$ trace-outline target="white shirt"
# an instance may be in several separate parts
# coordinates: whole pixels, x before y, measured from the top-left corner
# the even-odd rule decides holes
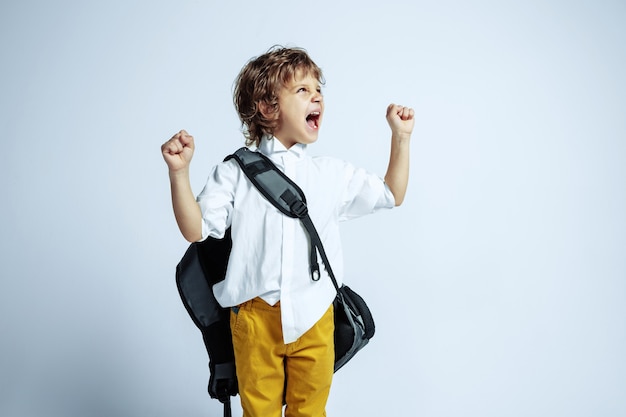
[[[214,167],[203,190],[197,197],[203,217],[202,234],[204,240],[207,236],[222,238],[227,228],[231,227],[233,244],[225,279],[213,287],[215,297],[223,307],[235,306],[258,296],[271,305],[281,301],[281,317],[284,343],[290,343],[298,339],[320,319],[334,299],[336,291],[319,258],[321,278],[317,281],[311,280],[308,235],[299,220],[288,217],[275,208],[250,182],[235,161],[230,160]],[[335,158],[306,156],[306,145],[297,144],[287,149],[276,139],[264,137],[258,150],[266,155],[291,179],[302,189],[306,197],[309,214],[319,234],[339,285],[343,282],[344,269],[338,222],[375,212],[380,209],[394,207],[395,201],[392,193],[381,178]]]

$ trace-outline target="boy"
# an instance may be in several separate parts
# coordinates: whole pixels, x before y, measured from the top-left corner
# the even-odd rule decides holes
[[[287,417],[320,417],[326,415],[325,408],[332,380],[334,360],[334,327],[332,302],[337,292],[323,267],[319,281],[312,279],[309,267],[309,242],[305,231],[298,220],[283,215],[256,190],[233,160],[219,164],[212,171],[202,192],[195,199],[189,182],[189,164],[194,151],[194,138],[182,130],[161,146],[162,154],[168,166],[175,217],[183,235],[190,243],[210,237],[221,238],[230,226],[233,244],[225,279],[212,288],[217,300],[224,307],[231,307],[231,326],[239,388],[244,417],[273,417],[282,415],[283,398]],[[414,110],[391,103],[387,109],[387,120],[391,130],[391,153],[385,181],[338,159],[306,156],[307,146],[315,142],[323,119],[322,72],[303,49],[275,47],[246,64],[237,78],[234,91],[234,102],[244,129],[246,144],[269,156],[275,164],[302,188],[307,198],[309,213],[320,235],[339,284],[344,276],[338,222],[402,204],[407,187],[409,164],[409,144],[414,122]]]

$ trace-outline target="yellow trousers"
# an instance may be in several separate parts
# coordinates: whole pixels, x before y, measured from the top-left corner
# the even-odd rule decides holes
[[[239,390],[244,417],[280,417],[285,403],[285,417],[326,417],[325,409],[333,376],[334,360],[334,317],[332,304],[321,319],[308,331],[295,342],[287,344],[283,342],[281,323],[280,302],[272,307],[258,297],[231,310],[230,318]]]

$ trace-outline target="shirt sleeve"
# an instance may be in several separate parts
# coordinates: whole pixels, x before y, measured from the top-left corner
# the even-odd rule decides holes
[[[363,169],[356,168],[346,163],[344,169],[345,188],[343,192],[341,206],[339,212],[339,220],[342,221],[348,220],[372,213],[382,209],[389,209],[395,207],[395,199],[389,188],[385,183],[382,178]]]
[[[221,163],[214,167],[211,172],[203,189],[197,197],[197,202],[199,203],[202,215],[202,241],[208,237],[219,238],[223,238],[226,230],[231,225],[231,215],[233,210],[235,190],[238,178],[238,169],[234,166],[232,161]]]

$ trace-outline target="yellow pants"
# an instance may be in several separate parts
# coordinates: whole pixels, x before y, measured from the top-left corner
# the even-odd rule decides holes
[[[306,333],[293,343],[285,344],[282,336],[280,302],[272,307],[258,297],[231,310],[230,321],[231,325],[239,390],[244,417],[280,417],[285,402],[285,417],[326,417],[325,409],[333,376],[334,360],[334,317],[332,304],[321,319]]]

